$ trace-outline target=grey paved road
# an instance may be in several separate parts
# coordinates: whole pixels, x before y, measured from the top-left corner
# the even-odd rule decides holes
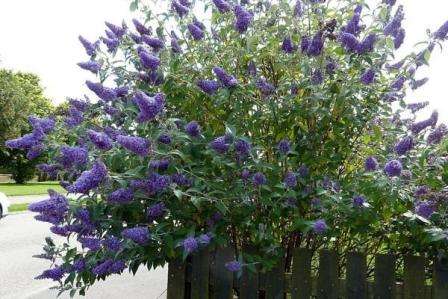
[[[34,280],[33,277],[37,276],[42,270],[49,266],[48,261],[32,258],[32,255],[41,252],[41,247],[44,239],[49,233],[47,224],[35,221],[32,214],[27,212],[8,216],[0,221],[0,299],[49,299],[56,298],[56,292],[47,289],[53,285],[52,281],[42,280]],[[104,282],[100,282],[90,289],[84,298],[101,299],[146,299],[165,298],[166,280],[166,269],[160,269],[153,271],[140,270],[135,277],[129,274],[117,275],[112,277]],[[59,298],[69,298],[68,294]]]

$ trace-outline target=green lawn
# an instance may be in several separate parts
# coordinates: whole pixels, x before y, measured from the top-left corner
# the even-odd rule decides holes
[[[24,211],[28,209],[28,205],[30,205],[27,203],[23,203],[19,204],[13,204],[8,208],[9,212],[19,212]]]
[[[48,189],[53,189],[57,191],[63,192],[64,190],[60,186],[58,182],[32,182],[22,185],[11,183],[0,183],[0,192],[4,192],[7,196],[30,195],[46,194]]]

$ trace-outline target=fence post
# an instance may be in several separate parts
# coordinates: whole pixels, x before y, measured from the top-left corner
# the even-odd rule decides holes
[[[404,256],[404,299],[423,298],[425,297],[425,258],[416,256]]]
[[[213,274],[213,291],[212,298],[217,299],[229,299],[233,298],[233,273],[229,271],[225,268],[225,264],[235,259],[234,253],[233,249],[227,246],[223,247],[219,246],[216,249],[214,264],[212,268]]]
[[[346,272],[347,270],[346,279],[346,287],[347,299],[363,299],[367,298],[367,282],[366,278],[367,272],[366,254],[352,252],[347,254],[347,263]]]
[[[444,299],[448,298],[448,261],[446,260],[437,260],[434,262],[433,285],[433,299]]]
[[[209,248],[205,248],[192,255],[192,266],[191,289],[191,299],[209,299],[209,265],[210,267]]]
[[[293,252],[292,276],[291,285],[291,299],[308,299],[311,297],[312,291],[311,266],[312,251],[308,249],[304,248],[295,248]]]
[[[375,259],[374,282],[374,299],[393,299],[395,294],[395,264],[396,260],[393,255],[376,255]]]
[[[319,260],[319,267],[317,285],[317,299],[337,299],[339,294],[339,286],[338,263],[338,256],[336,252],[327,250],[321,250]]]
[[[185,299],[185,289],[186,269],[186,265],[180,258],[175,260],[170,261],[168,267],[168,272],[167,295],[167,299]]]
[[[285,282],[284,284],[285,270],[285,260],[283,257],[278,264],[272,269],[266,273],[266,298],[273,299],[284,299],[284,288]]]

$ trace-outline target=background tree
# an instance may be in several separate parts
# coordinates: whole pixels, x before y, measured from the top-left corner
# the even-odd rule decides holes
[[[0,72],[0,172],[8,172],[12,174],[14,180],[18,183],[24,183],[35,175],[35,167],[37,160],[28,161],[25,156],[24,152],[20,150],[14,150],[6,148],[4,144],[6,140],[17,137],[30,129],[27,119],[29,115],[35,115],[41,117],[50,115],[54,109],[50,100],[44,96],[39,77],[34,74],[18,72],[2,69]]]

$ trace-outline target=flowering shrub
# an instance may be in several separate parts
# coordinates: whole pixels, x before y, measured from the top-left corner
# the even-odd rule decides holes
[[[300,246],[313,249],[332,248],[343,254],[351,250],[442,255],[447,248],[447,210],[444,189],[448,178],[447,143],[443,141],[447,128],[437,124],[437,112],[419,123],[414,116],[426,103],[406,104],[403,99],[407,88],[417,88],[427,81],[417,77],[417,70],[427,63],[431,53],[447,36],[448,24],[429,36],[422,50],[395,63],[394,53],[402,44],[406,32],[401,27],[403,8],[394,6],[394,1],[384,1],[372,10],[360,1],[342,0],[330,4],[322,1],[232,3],[224,0],[202,3],[173,0],[168,12],[157,15],[135,0],[132,8],[140,7],[147,17],[144,21],[133,20],[133,26],[107,24],[106,36],[93,43],[80,37],[90,59],[79,66],[98,75],[98,82],[85,82],[97,98],[93,100],[72,99],[65,120],[32,119],[33,133],[9,142],[7,146],[29,150],[38,147],[51,153],[53,159],[38,168],[50,175],[63,177],[61,184],[75,200],[51,191],[49,200],[30,205],[30,210],[39,213],[36,219],[52,223],[52,233],[71,238],[61,246],[48,239],[43,256],[53,261],[53,267],[38,277],[61,281],[61,290],[84,291],[95,281],[128,268],[134,273],[141,264],[151,269],[178,257],[184,258],[205,247],[226,243],[235,248],[238,257],[244,245],[254,245],[261,254],[244,256],[225,265],[230,272],[259,262],[266,270],[281,256],[290,257],[291,249]],[[62,144],[52,136],[53,129],[63,133],[68,143]],[[193,6],[204,3],[205,13],[193,16]]]

